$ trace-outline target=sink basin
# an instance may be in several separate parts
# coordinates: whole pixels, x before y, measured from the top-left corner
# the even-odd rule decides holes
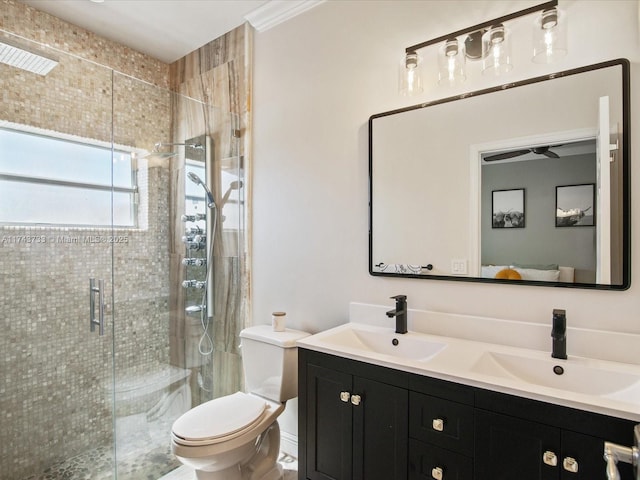
[[[436,355],[446,347],[446,343],[429,340],[421,334],[416,333],[396,334],[387,328],[378,330],[361,328],[352,326],[326,336],[322,338],[323,343],[330,344],[337,347],[359,350],[365,353],[373,353],[392,356],[399,358],[422,361],[427,361]]]
[[[578,358],[566,360],[560,360],[549,357],[542,357],[493,352],[489,351],[482,354],[479,359],[471,369],[477,373],[506,378],[513,378],[531,384],[570,391],[582,394],[603,396],[622,399],[640,398],[640,374],[626,371],[618,371],[604,367],[593,362]]]

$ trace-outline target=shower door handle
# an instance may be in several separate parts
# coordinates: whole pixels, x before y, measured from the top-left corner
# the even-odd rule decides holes
[[[97,288],[95,278],[90,278],[90,331],[94,333],[96,325],[99,327],[99,334],[100,336],[104,335],[104,280],[97,280]],[[98,320],[95,319],[96,294],[98,294]]]

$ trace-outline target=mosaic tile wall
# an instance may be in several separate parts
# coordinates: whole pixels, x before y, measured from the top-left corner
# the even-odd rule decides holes
[[[140,228],[131,230],[0,226],[0,425],[0,477],[17,480],[45,470],[48,466],[94,447],[110,445],[113,439],[113,384],[121,390],[146,379],[163,384],[168,382],[165,373],[169,363],[169,202],[170,166],[169,162],[140,162],[139,178],[140,196]],[[155,142],[171,140],[172,95],[165,88],[168,84],[168,66],[11,0],[0,0],[0,37],[14,34],[50,44],[74,55],[54,51],[61,63],[45,78],[4,65],[0,66],[0,90],[3,94],[0,120],[107,142],[114,138],[115,143],[150,150]],[[89,332],[89,277],[104,278],[107,302],[105,336]],[[99,62],[126,73],[120,74],[77,57]],[[151,405],[159,399],[147,391],[143,401]],[[46,239],[41,244],[23,241],[30,237]],[[121,408],[138,408],[130,402],[122,402]],[[159,86],[137,81],[127,75],[136,76]],[[106,241],[89,241],[98,236]],[[115,377],[111,360],[115,357]]]

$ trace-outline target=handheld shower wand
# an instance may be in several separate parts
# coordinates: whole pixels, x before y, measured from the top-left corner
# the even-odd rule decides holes
[[[193,172],[189,172],[187,175],[189,179],[193,182],[202,186],[205,191],[206,195],[207,206],[212,209],[215,209],[216,207],[215,201],[212,193],[205,183],[198,175]]]
[[[237,190],[243,187],[243,182],[241,181],[232,181],[228,189],[223,196],[221,202],[221,207],[222,209],[229,199],[230,195],[231,195],[232,191]]]

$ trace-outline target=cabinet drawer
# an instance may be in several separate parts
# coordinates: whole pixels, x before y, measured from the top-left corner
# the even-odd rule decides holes
[[[470,406],[410,391],[409,431],[410,437],[425,442],[469,456],[473,456],[474,428],[474,409]]]
[[[473,476],[473,464],[471,459],[460,454],[412,439],[409,444],[409,480],[432,480],[436,479],[449,480],[472,480]]]

